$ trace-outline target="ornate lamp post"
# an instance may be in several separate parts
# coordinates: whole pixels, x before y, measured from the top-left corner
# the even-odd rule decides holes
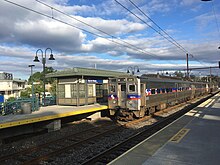
[[[45,50],[45,54],[42,53],[44,52],[40,49],[37,50],[36,53],[35,59],[32,61],[36,62],[40,62],[38,58],[37,54],[40,50],[42,57],[43,71],[43,93],[44,91],[43,99],[44,107],[46,102],[45,97],[45,70],[46,58],[46,54],[47,50],[50,50],[51,52],[50,56],[48,60],[55,60],[54,56],[53,58],[52,49],[50,48],[46,48]]]
[[[33,76],[33,67],[36,65],[29,65],[27,66],[31,68],[31,78],[32,84],[31,82],[32,86],[31,85],[32,92],[32,102],[34,102],[34,92],[33,79],[32,74]]]
[[[135,68],[137,73],[140,72],[139,67],[137,66],[131,67],[133,66],[129,66],[127,69],[127,73],[130,73],[131,72],[133,76],[135,73]]]

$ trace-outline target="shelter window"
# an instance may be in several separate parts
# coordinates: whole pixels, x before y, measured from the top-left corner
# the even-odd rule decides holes
[[[103,97],[103,85],[101,84],[96,84],[96,97]]]
[[[93,95],[93,86],[94,85],[90,84],[88,86],[88,97],[92,97]]]
[[[78,87],[77,89],[77,84],[72,84],[71,90],[72,92],[72,97],[75,98],[77,97],[77,93],[79,93],[77,91]]]
[[[135,86],[136,87],[135,85],[131,85],[130,83],[129,87],[129,91],[127,92],[135,92],[136,90]]]
[[[85,84],[79,84],[79,97],[85,97]]]
[[[59,83],[58,88],[58,97],[60,98],[64,98],[65,96],[65,86],[64,85],[60,85]]]

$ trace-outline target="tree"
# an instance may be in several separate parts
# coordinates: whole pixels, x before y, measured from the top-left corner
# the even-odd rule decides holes
[[[175,74],[177,78],[178,77],[183,78],[184,77],[184,73],[183,73],[180,71],[175,71],[174,74],[174,76]]]
[[[32,84],[32,80],[34,82],[40,83],[38,84],[34,84],[34,89],[35,93],[42,93],[43,91],[43,82],[44,76],[43,71],[41,72],[37,72],[33,74],[33,75],[29,77],[28,82],[28,84]],[[51,73],[57,71],[55,70],[51,67],[45,67],[45,74]],[[46,78],[45,81],[46,84],[54,84],[55,80],[54,78]],[[56,86],[53,90],[53,93],[56,93]]]
[[[31,88],[26,88],[26,90],[22,90],[21,93],[21,97],[25,97],[26,98],[30,97],[31,92]]]

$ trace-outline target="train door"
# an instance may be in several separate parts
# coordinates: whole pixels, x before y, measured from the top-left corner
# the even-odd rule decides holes
[[[178,83],[175,83],[175,96],[177,102],[178,94]]]
[[[109,93],[108,98],[108,103],[109,109],[113,109],[118,106],[118,97],[117,90],[118,92],[117,85],[118,87],[117,82],[115,78],[111,78],[110,77],[109,82],[108,86],[109,84],[108,95]]]
[[[127,99],[126,90],[126,83],[119,83],[118,86],[118,105],[122,108],[126,108],[126,97]]]
[[[141,84],[141,106],[144,106],[145,108],[146,104],[146,93],[145,88],[146,90],[146,84]]]
[[[195,92],[196,88],[194,84],[191,84],[191,99],[195,98]]]

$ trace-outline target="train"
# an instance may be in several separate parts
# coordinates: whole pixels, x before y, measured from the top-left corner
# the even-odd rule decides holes
[[[150,115],[156,112],[167,108],[168,107],[173,106],[203,95],[207,95],[208,93],[216,91],[218,89],[216,85],[208,83],[202,82],[195,82],[183,80],[177,78],[165,76],[153,75],[143,75],[139,76],[131,75],[114,78],[109,78],[108,88],[108,104],[110,116],[114,116],[118,118],[118,119],[122,118],[128,120],[132,120],[135,118],[140,118],[146,115]]]

